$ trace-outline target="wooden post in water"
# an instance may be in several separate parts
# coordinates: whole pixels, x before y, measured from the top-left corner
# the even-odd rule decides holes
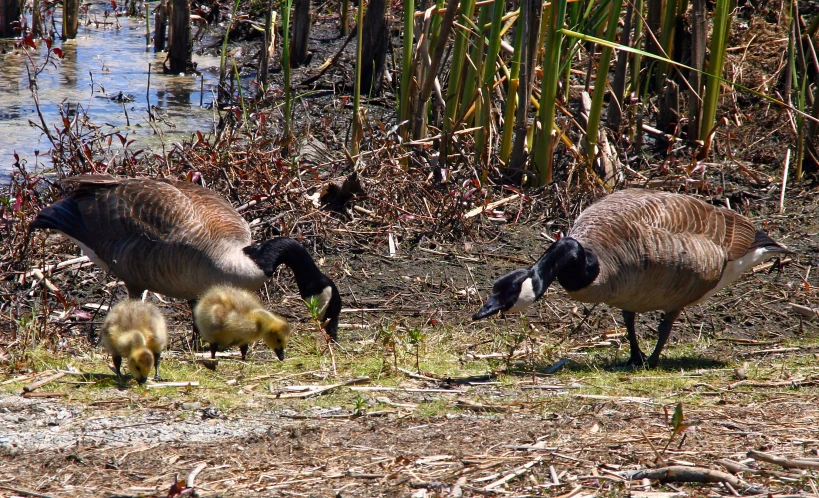
[[[190,14],[190,7],[189,0],[172,0],[171,25],[172,35],[170,41],[169,56],[171,73],[184,73],[188,68],[188,64],[192,57]]]
[[[63,17],[62,38],[63,40],[76,38],[78,27],[79,8],[80,4],[79,0],[63,0]]]
[[[308,53],[309,35],[311,26],[310,5],[310,0],[294,0],[294,5],[291,53],[290,56],[290,66],[294,68],[306,63],[308,58]]]
[[[168,6],[166,0],[161,0],[160,4],[157,6],[155,16],[155,22],[154,45],[155,52],[161,52],[165,50],[168,15]]]
[[[20,16],[20,7],[19,0],[0,0],[0,38],[13,37],[19,35],[13,30],[12,23],[19,20]]]
[[[361,87],[368,96],[377,96],[381,94],[383,85],[387,50],[389,45],[388,30],[385,17],[386,9],[386,0],[371,0],[367,8],[363,22],[362,49]]]

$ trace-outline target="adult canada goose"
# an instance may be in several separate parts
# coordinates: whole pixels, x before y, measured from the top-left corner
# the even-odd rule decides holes
[[[145,382],[152,366],[155,368],[155,380],[161,380],[159,372],[160,355],[167,345],[168,341],[164,317],[154,305],[137,300],[129,299],[116,304],[107,315],[101,330],[101,344],[112,355],[117,377],[122,378],[121,370],[122,357],[126,358],[131,375],[141,384]]]
[[[249,292],[233,287],[220,285],[212,288],[200,298],[194,309],[194,319],[202,338],[210,344],[211,357],[215,359],[216,352],[234,346],[239,346],[244,362],[248,349],[248,345],[261,339],[274,351],[280,360],[284,361],[284,348],[288,341],[290,333],[289,325],[284,319],[264,309],[256,296]]]
[[[588,303],[605,303],[623,310],[630,348],[629,365],[643,365],[646,359],[639,346],[634,327],[635,312],[664,311],[658,330],[658,342],[647,362],[650,367],[656,366],[673,324],[684,307],[702,302],[737,279],[745,271],[766,259],[792,252],[753,227],[749,220],[736,212],[715,206],[685,195],[638,189],[630,189],[608,195],[583,211],[568,234],[551,245],[532,267],[512,271],[496,280],[490,297],[472,319],[477,320],[499,312],[512,312],[524,309],[543,295],[555,278],[573,299]]]
[[[176,298],[187,299],[193,308],[198,297],[213,285],[224,284],[256,292],[282,263],[292,269],[301,297],[305,300],[316,299],[326,333],[335,341],[342,300],[333,281],[321,272],[304,247],[293,239],[282,237],[252,244],[249,225],[224,198],[212,191],[191,183],[166,179],[121,179],[100,175],[87,175],[65,179],[62,183],[75,186],[73,193],[42,210],[31,224],[31,229],[54,229],[73,240],[92,261],[124,281],[130,297],[139,298],[145,289]]]

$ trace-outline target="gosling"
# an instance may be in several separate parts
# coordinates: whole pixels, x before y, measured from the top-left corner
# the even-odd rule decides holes
[[[128,300],[117,303],[110,311],[101,328],[101,341],[104,348],[111,354],[118,379],[122,380],[121,367],[123,357],[127,358],[127,364],[132,377],[140,384],[145,383],[152,367],[156,368],[154,380],[160,381],[159,367],[161,352],[166,348],[168,341],[166,325],[163,315],[154,305],[137,300]]]
[[[194,309],[194,322],[202,338],[210,344],[211,358],[215,359],[216,351],[239,345],[243,362],[246,358],[249,344],[262,339],[276,354],[280,360],[284,361],[284,349],[290,337],[290,327],[284,319],[264,309],[256,296],[248,291],[230,286],[219,285],[211,288],[200,298]]]

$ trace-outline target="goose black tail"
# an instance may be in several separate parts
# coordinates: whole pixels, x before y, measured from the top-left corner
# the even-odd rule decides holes
[[[749,249],[752,250],[759,248],[770,250],[768,251],[784,254],[795,254],[795,252],[778,243],[772,239],[765,233],[761,231],[756,231],[755,238]]]
[[[75,200],[69,197],[56,202],[40,211],[36,218],[33,220],[29,226],[30,231],[37,229],[51,229],[58,230],[79,240],[85,240],[87,229],[81,215],[78,205]]]

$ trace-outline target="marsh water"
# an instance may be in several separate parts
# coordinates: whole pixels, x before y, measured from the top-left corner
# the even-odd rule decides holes
[[[52,146],[47,136],[29,122],[40,123],[30,85],[30,75],[39,67],[45,67],[36,77],[41,113],[52,134],[57,127],[62,128],[61,106],[70,114],[85,114],[102,133],[120,132],[128,141],[133,140],[129,150],[148,149],[160,151],[196,131],[208,132],[213,129],[214,113],[211,105],[215,98],[219,58],[194,54],[193,59],[202,75],[175,75],[161,74],[166,53],[155,53],[152,46],[146,47],[146,21],[124,16],[114,17],[111,4],[90,4],[87,15],[82,15],[76,40],[60,41],[58,35],[53,46],[62,50],[62,60],[52,56],[52,63],[44,65],[47,50],[45,41],[38,40],[36,49],[14,48],[19,39],[0,39],[0,171],[0,177],[7,175],[13,166],[15,151],[29,168],[43,162]],[[149,123],[149,100],[163,119]],[[49,23],[46,29],[61,29],[59,7],[55,24]],[[120,147],[119,140],[114,138],[112,147]],[[149,63],[151,70],[149,87]]]

